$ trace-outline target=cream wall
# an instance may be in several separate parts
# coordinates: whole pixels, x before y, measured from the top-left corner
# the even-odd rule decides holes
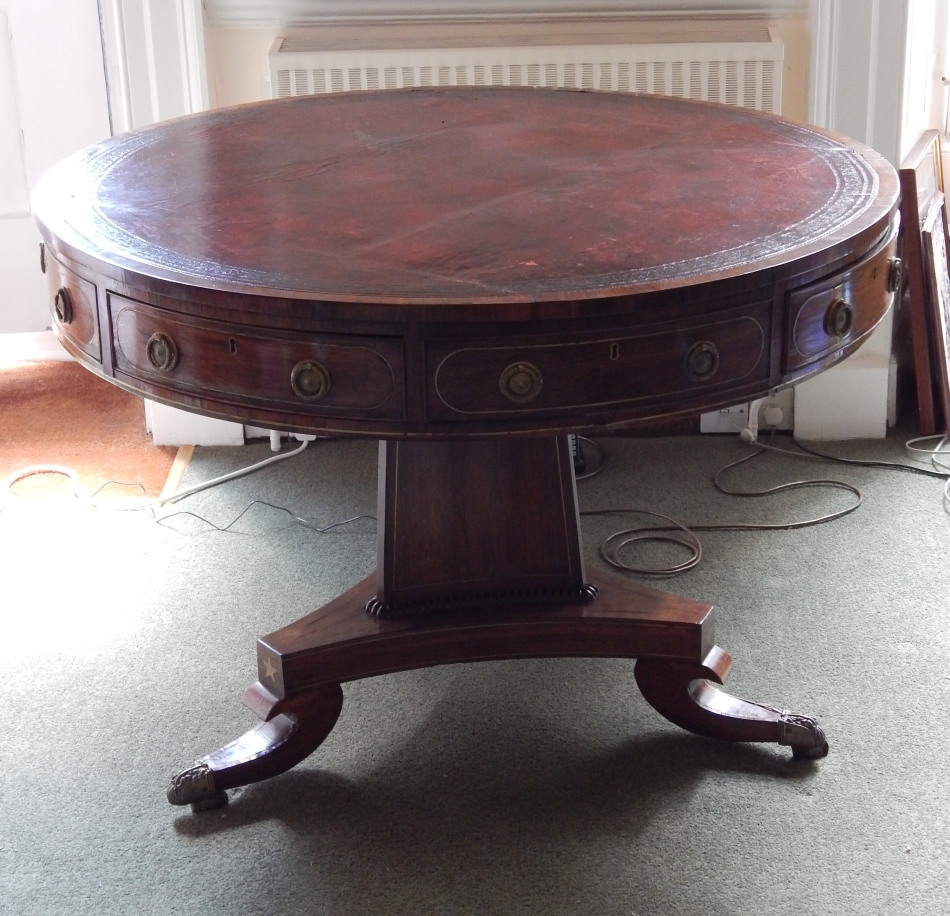
[[[212,107],[222,107],[270,98],[267,55],[274,40],[281,33],[274,27],[237,26],[233,27],[212,27],[206,25],[205,32],[209,89],[209,100]]]
[[[787,117],[799,121],[807,121],[809,112],[811,57],[811,40],[810,19],[806,12],[793,17],[787,17],[775,20],[774,25],[784,44],[785,54],[783,73],[782,114]]]

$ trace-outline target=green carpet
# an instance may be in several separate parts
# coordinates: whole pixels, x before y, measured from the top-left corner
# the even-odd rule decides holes
[[[686,734],[659,717],[639,696],[629,661],[571,659],[447,666],[347,683],[342,716],[324,745],[289,774],[233,792],[229,807],[200,815],[168,805],[164,794],[170,774],[257,724],[239,698],[256,677],[254,640],[310,611],[373,570],[376,526],[366,519],[322,535],[259,503],[223,531],[255,499],[285,507],[319,526],[375,509],[376,445],[369,442],[317,441],[304,454],[183,501],[158,525],[149,516],[15,499],[0,515],[0,545],[4,561],[0,768],[0,913],[23,914],[596,914],[603,916],[732,916],[736,914],[933,914],[945,912],[950,805],[948,635],[950,527],[941,480],[879,469],[834,466],[765,455],[729,475],[729,483],[752,488],[820,474],[859,486],[864,504],[848,517],[818,527],[750,533],[703,533],[703,563],[662,586],[718,605],[717,640],[736,660],[727,687],[734,694],[817,716],[829,735],[830,755],[815,763],[793,762],[787,748],[720,743]],[[635,506],[671,514],[687,522],[774,522],[819,515],[849,505],[849,493],[813,488],[762,501],[723,496],[709,485],[715,470],[748,451],[736,438],[603,439],[608,461],[602,474],[578,484],[582,509]],[[197,450],[184,484],[193,484],[270,454],[265,445]],[[843,455],[906,460],[899,435],[885,441],[825,444]],[[597,544],[624,519],[584,516],[588,563],[601,566]]]

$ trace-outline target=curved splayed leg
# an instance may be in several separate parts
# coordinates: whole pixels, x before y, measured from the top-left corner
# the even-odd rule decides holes
[[[811,717],[791,713],[736,697],[721,689],[731,666],[731,659],[724,650],[714,647],[702,663],[658,658],[639,658],[635,667],[636,681],[645,699],[664,717],[683,728],[700,735],[734,741],[775,743],[791,747],[795,759],[817,759],[828,755],[828,744],[821,726]]]
[[[333,684],[301,693],[275,703],[268,714],[270,718],[238,739],[207,755],[173,777],[167,793],[169,802],[176,805],[190,804],[195,811],[219,807],[227,803],[227,790],[270,778],[288,770],[307,757],[323,742],[334,726],[342,709],[343,695],[340,684]],[[255,695],[255,688],[251,688],[248,695]]]

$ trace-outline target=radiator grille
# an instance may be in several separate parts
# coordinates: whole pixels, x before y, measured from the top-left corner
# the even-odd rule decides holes
[[[282,97],[350,91],[432,86],[528,86],[650,93],[704,100],[780,113],[783,45],[770,31],[767,40],[744,40],[679,43],[571,45],[552,46],[532,45],[503,47],[355,48],[309,49],[298,40],[278,39],[269,56],[272,97]]]

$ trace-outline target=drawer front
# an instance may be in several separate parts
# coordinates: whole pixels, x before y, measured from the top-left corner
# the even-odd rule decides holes
[[[788,331],[785,358],[786,372],[800,369],[860,340],[872,330],[889,307],[893,292],[900,284],[900,262],[895,260],[897,251],[897,230],[896,225],[884,243],[858,264],[813,284],[790,291],[787,296]]]
[[[97,362],[101,362],[101,347],[99,327],[96,284],[81,277],[59,262],[44,249],[43,268],[46,275],[50,298],[53,327],[59,337],[70,343]]]
[[[111,293],[109,297],[116,371],[171,389],[211,399],[222,398],[231,403],[326,416],[390,419],[404,419],[403,351],[401,339],[342,335],[308,335],[254,330],[248,327],[186,317]]]
[[[666,397],[672,400],[701,400],[712,392],[756,380],[768,380],[768,326],[769,303],[762,303],[742,316],[680,329],[667,329],[653,333],[621,334],[567,342],[486,343],[475,346],[458,346],[458,342],[430,341],[427,351],[427,364],[433,369],[427,409],[432,420],[459,420],[467,416],[495,417],[565,415],[578,411],[610,410]]]

